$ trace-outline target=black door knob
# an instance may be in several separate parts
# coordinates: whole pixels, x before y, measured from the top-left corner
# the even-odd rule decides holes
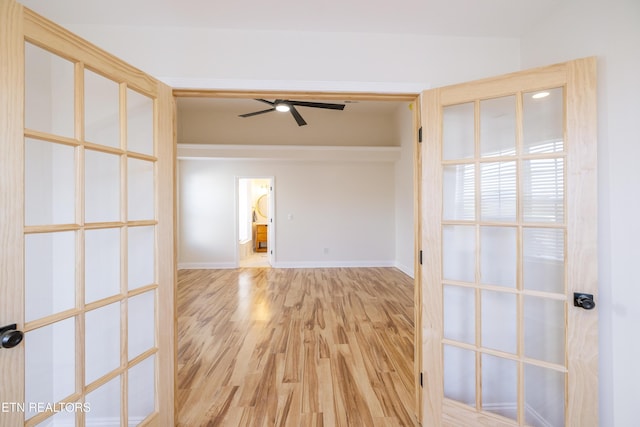
[[[580,307],[584,309],[589,310],[593,309],[596,305],[592,294],[574,293],[574,306]]]
[[[0,346],[3,348],[12,348],[17,346],[23,339],[24,335],[21,331],[17,330],[17,324],[12,324],[0,328]]]

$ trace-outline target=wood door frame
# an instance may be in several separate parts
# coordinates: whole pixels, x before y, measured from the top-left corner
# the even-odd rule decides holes
[[[181,88],[172,90],[174,98],[215,98],[248,99],[262,98],[287,99],[292,98],[306,100],[339,101],[405,101],[413,103],[412,129],[414,145],[413,149],[414,221],[414,352],[415,409],[417,420],[422,423],[422,388],[421,384],[422,362],[422,331],[422,299],[420,257],[421,239],[421,179],[421,152],[419,140],[419,135],[421,127],[421,93],[392,93],[370,92],[285,91],[194,89]],[[177,355],[177,339],[175,343]],[[175,363],[177,367],[177,358]]]

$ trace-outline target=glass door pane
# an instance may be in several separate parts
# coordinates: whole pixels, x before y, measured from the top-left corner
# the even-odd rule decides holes
[[[564,93],[563,88],[552,88],[554,89],[542,90],[523,94],[523,153],[551,153],[564,151]]]
[[[26,374],[25,385],[25,401],[28,410],[26,415],[27,419],[32,417],[43,411],[37,405],[55,404],[73,394],[76,390],[75,378],[76,354],[75,341],[76,331],[74,318],[69,318],[26,333],[25,340]]]
[[[503,416],[517,421],[518,408],[517,399],[518,391],[518,384],[517,363],[516,361],[490,355],[482,354],[482,410]]]
[[[129,298],[128,303],[128,359],[132,360],[145,352],[153,349],[155,345],[155,292],[151,291]]]
[[[485,100],[480,101],[480,127],[481,157],[502,156],[512,156],[516,154],[516,95]]]
[[[480,256],[481,282],[485,284],[515,288],[517,281],[517,228],[513,227],[480,227]]]
[[[91,409],[85,416],[87,427],[100,427],[105,425],[114,426],[118,426],[122,425],[121,418],[121,409],[122,405],[121,392],[121,377],[116,377],[90,393],[86,395],[86,401]]]
[[[128,158],[128,220],[153,220],[155,216],[155,212],[154,207],[155,203],[154,190],[154,162]]]
[[[156,410],[154,395],[147,391],[155,389],[155,355],[144,360],[130,369],[128,379],[129,388],[128,393],[129,397],[128,404],[129,413],[127,426],[132,427],[137,426]]]
[[[25,138],[25,225],[71,224],[75,222],[76,179],[75,175],[76,165],[75,159],[76,151],[73,147],[52,142],[27,138]]]
[[[29,234],[25,236],[25,318],[27,322],[47,317],[74,308],[76,303],[76,252],[77,236],[75,231],[67,231],[65,232]]]
[[[121,252],[121,232],[119,228],[110,228],[106,229],[89,230],[85,231],[85,302],[90,303],[119,294],[121,290]]]
[[[556,426],[560,427],[565,425],[565,409],[564,405],[565,395],[565,374],[557,371],[527,364],[524,371],[525,394],[525,416],[526,424],[530,426],[541,427]]]
[[[471,226],[455,225],[443,226],[443,257],[444,261],[443,270],[443,278],[446,280],[471,282],[475,282],[476,248],[476,236],[475,227]]]
[[[74,107],[74,64],[71,62],[30,43],[25,43],[25,128],[33,130],[70,138],[74,137],[75,118]]]
[[[500,162],[482,163],[480,173],[481,177],[480,190],[481,217],[483,221],[500,222],[514,222],[516,218],[516,162],[507,161]]]
[[[462,164],[462,165],[443,166],[443,219],[450,220],[474,220],[476,215],[475,188],[475,164]]]
[[[526,357],[565,366],[565,339],[564,326],[566,322],[565,317],[565,302],[560,300],[556,300],[549,298],[529,296],[524,296],[524,339],[525,347],[524,352]]]
[[[454,346],[444,345],[443,353],[444,367],[444,395],[449,398],[471,406],[475,406],[476,394],[476,357],[473,351],[460,348]]]
[[[564,158],[543,158],[523,161],[523,190],[522,199],[524,220],[528,222],[537,222],[563,224],[564,220]]]
[[[115,303],[87,312],[85,316],[85,327],[86,331],[85,342],[85,382],[87,385],[120,367],[121,363],[120,356],[120,333],[121,329],[120,318],[120,314],[121,308],[119,303]]]
[[[130,291],[138,288],[156,283],[155,272],[155,259],[156,255],[155,246],[155,227],[151,226],[143,226],[139,227],[128,227],[128,287]]]
[[[564,230],[547,228],[523,228],[523,285],[525,289],[564,294],[565,290],[565,247]]]
[[[475,150],[474,127],[474,103],[467,103],[445,107],[443,111],[443,160],[449,160],[468,159],[474,157]]]
[[[154,107],[152,99],[128,88],[127,93],[127,150],[133,152],[140,153],[153,156],[155,154],[154,145],[153,118]]]
[[[89,70],[85,70],[84,89],[85,95],[84,100],[85,110],[84,108],[85,116],[84,124],[86,141],[110,147],[120,147],[121,143],[120,136],[120,106],[119,85],[115,82]]]
[[[481,320],[482,324],[481,333],[482,347],[517,354],[517,299],[515,294],[503,292],[483,290],[481,294],[482,298]]]
[[[121,180],[121,163],[120,156],[108,153],[90,150],[85,150],[85,222],[116,222],[121,220],[121,188],[120,184]]]
[[[444,338],[470,344],[475,344],[476,340],[475,291],[471,288],[459,286],[444,286]]]

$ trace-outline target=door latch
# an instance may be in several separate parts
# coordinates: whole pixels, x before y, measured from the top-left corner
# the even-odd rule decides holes
[[[0,346],[3,348],[12,348],[17,346],[22,340],[24,336],[23,332],[19,331],[16,324],[12,324],[0,328]]]
[[[594,308],[596,304],[595,303],[594,298],[592,294],[578,293],[574,293],[574,306],[582,308],[586,310],[590,310]]]

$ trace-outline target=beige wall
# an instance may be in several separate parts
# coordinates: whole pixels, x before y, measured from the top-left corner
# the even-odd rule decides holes
[[[235,266],[236,253],[235,182],[237,176],[273,176],[275,196],[274,216],[275,228],[275,267],[366,266],[395,266],[394,162],[345,162],[307,161],[184,159],[179,161],[179,266],[183,268],[193,267],[208,268],[229,268]]]
[[[247,118],[240,118],[236,114],[247,113],[263,110],[269,106],[255,101],[247,103],[246,111],[234,111],[230,113],[225,111],[197,108],[181,107],[178,111],[178,142],[189,144],[285,145],[290,146],[302,145],[315,146],[393,146],[398,144],[395,132],[394,114],[386,113],[366,113],[358,114],[301,107],[299,111],[307,122],[307,126],[298,127],[290,114],[271,113]],[[352,105],[347,104],[345,109],[351,109]]]

